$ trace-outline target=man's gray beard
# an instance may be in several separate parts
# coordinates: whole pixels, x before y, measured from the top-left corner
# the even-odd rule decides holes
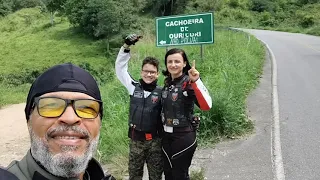
[[[75,146],[59,146],[62,152],[54,155],[50,150],[47,144],[42,139],[35,135],[31,126],[29,125],[28,127],[30,135],[31,141],[31,153],[33,157],[36,161],[40,162],[42,166],[44,166],[47,171],[56,176],[68,178],[77,177],[82,173],[84,173],[89,161],[92,159],[93,155],[97,148],[99,138],[99,134],[89,143],[86,150],[84,154],[80,156],[75,155],[71,153],[79,148]],[[63,126],[65,127],[59,127],[56,129],[68,129],[70,130],[81,129],[74,126],[71,127]]]

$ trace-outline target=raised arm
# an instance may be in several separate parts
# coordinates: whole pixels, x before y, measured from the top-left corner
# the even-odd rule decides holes
[[[128,71],[128,63],[130,59],[130,53],[128,49],[126,49],[122,46],[118,54],[115,64],[116,75],[119,80],[127,89],[129,94],[132,95],[134,91],[135,86],[132,84],[136,82],[130,75]]]
[[[207,89],[204,85],[200,78],[196,81],[197,82],[191,83],[192,89],[193,89],[198,103],[197,103],[200,109],[203,110],[210,110],[212,106],[212,99]]]
[[[192,88],[194,91],[196,97],[197,103],[197,104],[201,110],[210,110],[212,106],[212,100],[210,95],[207,89],[204,85],[200,78],[200,73],[196,70],[195,65],[195,59],[192,63],[191,69],[188,72],[191,83]]]

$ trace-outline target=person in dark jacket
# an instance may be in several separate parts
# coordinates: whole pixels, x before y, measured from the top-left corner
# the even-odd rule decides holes
[[[89,180],[113,179],[109,176],[105,176],[104,172],[99,163],[93,157],[98,145],[102,116],[103,118],[103,104],[98,86],[92,75],[83,69],[70,63],[65,63],[54,66],[47,70],[34,81],[29,91],[26,103],[25,112],[26,119],[31,141],[31,147],[22,160],[18,161],[13,161],[6,169],[21,180],[62,180],[66,179]]]
[[[195,121],[194,110],[194,103],[202,110],[209,110],[212,105],[212,100],[206,88],[201,80],[198,72],[195,67],[195,61],[191,67],[186,54],[182,49],[173,48],[168,51],[165,56],[165,60],[166,70],[162,73],[166,76],[162,96],[163,107],[162,112],[162,120],[164,124],[164,134],[162,143],[162,147],[164,158],[164,172],[166,180],[189,180],[189,167],[191,164],[192,158],[197,146],[196,133],[196,129],[193,123]]]
[[[115,65],[116,74],[121,83],[126,87],[130,96],[130,100],[128,124],[129,125],[128,136],[130,138],[129,153],[129,180],[142,180],[144,164],[147,164],[149,179],[152,180],[161,180],[163,171],[163,160],[162,155],[160,134],[163,130],[161,119],[161,94],[162,88],[157,85],[157,80],[159,73],[159,61],[153,57],[147,57],[143,60],[141,70],[141,78],[138,82],[132,78],[128,72],[128,65],[130,58],[130,46],[135,44],[139,39],[140,37],[135,34],[131,34],[125,38],[125,42],[118,54]]]

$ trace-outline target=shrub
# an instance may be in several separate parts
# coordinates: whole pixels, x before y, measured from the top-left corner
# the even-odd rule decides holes
[[[39,0],[13,0],[13,11],[15,11],[25,8],[30,8],[34,7],[39,6],[41,5],[41,1]]]
[[[250,10],[254,11],[261,12],[267,11],[270,12],[274,11],[274,6],[272,2],[264,0],[251,0],[250,5]]]
[[[230,7],[235,8],[239,7],[240,3],[239,4],[239,0],[230,0],[228,4],[229,4]]]
[[[113,36],[120,33],[122,29],[127,29],[135,24],[137,18],[133,14],[133,7],[131,5],[129,0],[123,1],[122,2],[111,0],[69,0],[66,4],[65,9],[67,16],[72,24],[79,27],[86,33],[91,36],[99,39],[101,38],[105,38],[109,39]],[[127,4],[124,7],[123,4]]]
[[[309,15],[304,15],[306,16],[303,16],[299,23],[303,28],[307,28],[313,26],[315,23],[315,18],[313,16]]]
[[[8,0],[1,0],[0,3],[0,16],[4,16],[8,14],[12,11],[13,3],[12,1]]]
[[[234,9],[224,8],[226,9],[222,9],[219,13],[219,17],[222,16],[222,18],[227,19],[229,19],[237,21],[238,25],[240,23],[244,24],[248,24],[252,22],[253,20],[252,15],[250,13],[240,9]]]
[[[266,12],[262,12],[259,17],[259,25],[262,26],[267,26],[274,27],[277,23],[275,19],[271,14],[272,13]]]
[[[315,26],[317,27],[313,27],[306,31],[306,33],[315,35],[320,36],[320,26]]]
[[[41,1],[39,0],[0,0],[0,16],[4,16],[7,15],[12,12],[25,8],[29,8],[39,6],[41,5]]]

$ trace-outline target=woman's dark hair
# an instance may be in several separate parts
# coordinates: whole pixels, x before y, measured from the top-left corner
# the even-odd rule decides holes
[[[184,50],[178,48],[174,48],[167,51],[167,52],[165,56],[165,64],[166,70],[164,70],[162,71],[163,75],[167,77],[167,78],[170,77],[170,74],[167,68],[167,57],[170,55],[178,53],[182,55],[184,62],[186,62],[186,66],[183,69],[183,73],[187,75],[188,75],[188,70],[192,69],[191,68],[191,67],[186,54]]]
[[[150,64],[156,67],[158,72],[159,72],[159,63],[158,59],[157,59],[154,57],[147,57],[143,60],[141,68],[143,69],[143,66],[146,64]]]

